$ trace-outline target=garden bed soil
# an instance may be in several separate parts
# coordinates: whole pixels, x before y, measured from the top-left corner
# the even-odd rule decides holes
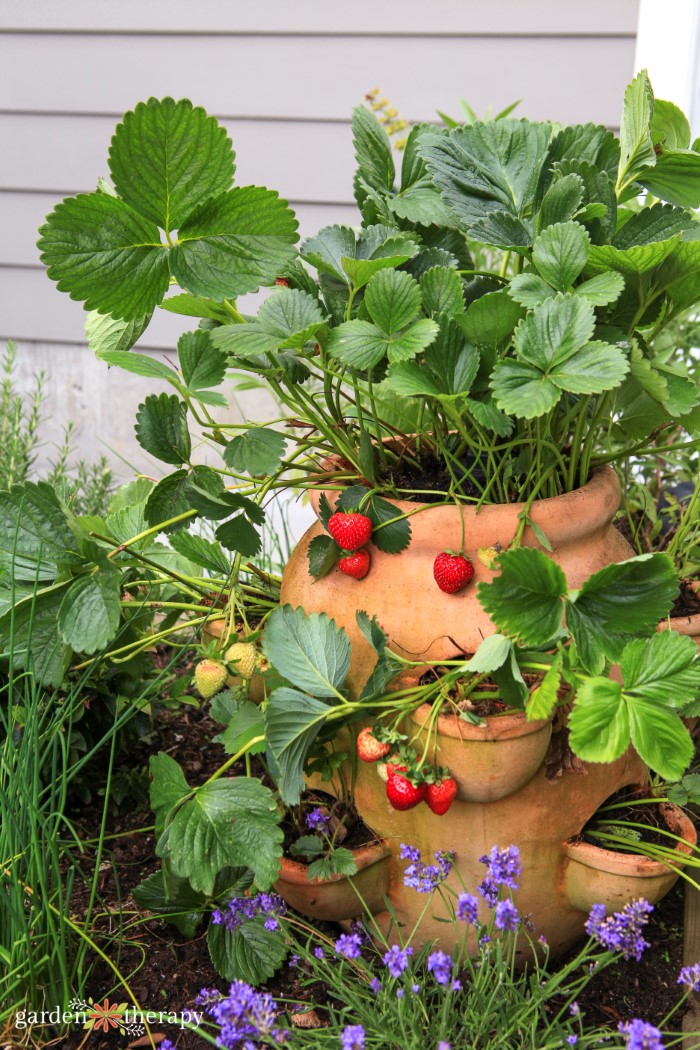
[[[648,791],[634,791],[623,789],[607,800],[588,822],[582,831],[580,840],[610,851],[624,853],[634,852],[635,842],[648,843],[653,846],[672,848],[673,843],[664,832],[670,831],[663,814],[659,809],[660,803],[645,803],[635,802],[648,796]],[[629,830],[639,836],[632,834],[629,841],[630,845],[610,843],[596,836],[595,830],[600,829],[606,834],[624,835],[626,825],[635,825]],[[615,804],[614,808],[604,813],[605,808]]]
[[[673,618],[678,617],[689,617],[700,613],[700,594],[697,590],[697,581],[682,580],[680,584],[680,593],[673,605],[669,615]]]
[[[151,826],[153,817],[147,804],[135,808],[126,803],[110,814],[108,829],[110,854],[102,859],[100,881],[101,911],[124,909],[122,935],[114,918],[106,916],[97,922],[98,942],[107,956],[129,979],[129,984],[143,1011],[181,1011],[193,1007],[200,988],[215,986],[225,990],[227,982],[217,976],[209,959],[204,930],[191,940],[156,918],[144,918],[130,896],[135,885],[158,869],[153,832],[140,830]],[[640,1017],[657,1024],[680,998],[677,977],[683,958],[683,891],[681,882],[655,909],[645,935],[650,944],[640,963],[620,962],[594,978],[578,1000],[588,1023],[610,1025],[614,1030],[619,1020]],[[160,739],[132,754],[133,764],[146,763],[149,754],[164,750],[181,764],[190,783],[199,783],[219,768],[224,752],[210,741],[220,727],[212,722],[204,710],[184,707],[177,711],[159,711]],[[273,995],[291,1002],[324,1001],[325,991],[321,986],[303,990],[300,972],[285,966],[266,986]],[[64,1050],[120,1050],[134,1044],[133,1038],[111,1031],[107,1034],[78,1031],[52,1044]],[[114,974],[100,958],[96,958],[86,991],[98,1003],[108,996],[112,1004],[126,1000],[124,989],[114,988]],[[152,1026],[155,1043],[170,1038],[179,1050],[201,1050],[206,1044],[198,1035],[168,1025]],[[98,836],[102,812],[98,803],[78,809],[71,815],[83,840]],[[79,918],[88,901],[88,888],[78,887],[71,901],[71,914]],[[336,930],[331,924],[317,923],[318,927],[335,937]],[[89,872],[90,854],[85,855],[84,871]]]

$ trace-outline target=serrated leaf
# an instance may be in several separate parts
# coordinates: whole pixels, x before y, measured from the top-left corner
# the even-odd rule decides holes
[[[498,361],[492,374],[491,387],[496,403],[504,413],[522,418],[529,419],[544,415],[552,409],[561,398],[561,391],[555,384],[533,365],[511,359]]]
[[[618,191],[637,179],[644,170],[657,162],[651,130],[654,101],[653,93],[646,69],[642,70],[625,89],[620,135],[621,152],[617,180]]]
[[[390,363],[414,359],[423,350],[429,347],[439,333],[439,326],[435,321],[428,319],[420,319],[390,340],[387,345],[387,356]]]
[[[388,337],[394,336],[416,319],[421,309],[421,292],[418,283],[408,273],[386,269],[374,275],[367,285],[364,300],[364,305],[376,326]]]
[[[297,805],[305,786],[303,771],[308,754],[317,736],[333,709],[316,698],[287,687],[279,687],[272,692],[265,711],[268,764],[270,760],[277,773],[276,780],[281,797],[287,805]]]
[[[577,285],[575,289],[576,295],[583,297],[594,306],[603,306],[616,301],[623,291],[625,284],[622,274],[615,272],[608,272],[599,274]]]
[[[79,550],[79,542],[70,529],[63,509],[52,487],[45,482],[24,482],[3,493],[0,502],[0,567],[10,578],[31,583],[53,580],[59,575],[59,565],[79,565],[82,560]]]
[[[655,98],[651,127],[651,134],[654,144],[663,146],[664,150],[685,150],[690,146],[691,132],[690,125],[687,118],[675,103]]]
[[[135,503],[141,503],[146,501],[154,486],[154,482],[150,479],[146,478],[137,478],[135,480],[122,485],[112,494],[108,506],[108,513],[111,514],[123,508],[128,507]]]
[[[679,635],[671,631],[658,632],[647,639],[637,639],[626,645],[620,659],[624,693],[679,708],[694,700],[700,692],[700,664],[697,647],[691,637]]]
[[[224,460],[227,466],[238,472],[246,472],[256,476],[273,474],[280,466],[288,442],[283,436],[269,427],[252,427],[233,438],[224,451]]]
[[[628,710],[631,740],[643,761],[664,778],[671,781],[680,778],[691,763],[695,751],[693,741],[678,715],[667,708],[645,698],[636,697],[628,702]]]
[[[185,531],[172,534],[169,538],[170,545],[180,554],[195,564],[218,575],[227,577],[231,571],[231,562],[218,543],[213,543],[203,537]]]
[[[186,292],[166,298],[159,304],[159,308],[168,312],[189,317],[206,318],[223,323],[230,323],[231,316],[222,303],[218,303],[204,297],[191,295]]]
[[[149,325],[152,314],[148,313],[145,317],[127,321],[115,318],[108,314],[99,313],[95,311],[89,311],[84,324],[88,345],[99,357],[106,351],[128,351],[137,341]]]
[[[331,537],[322,535],[312,538],[307,551],[310,575],[318,579],[328,574],[335,566],[342,553],[340,548]]]
[[[382,552],[396,555],[408,547],[411,537],[411,529],[408,519],[400,516],[399,512],[394,505],[374,495],[368,505],[366,511],[373,523],[372,543]]]
[[[418,252],[418,244],[408,234],[404,234],[392,227],[376,224],[364,228],[357,238],[351,227],[337,226],[324,227],[319,233],[303,242],[300,249],[301,256],[323,273],[336,277],[347,286],[363,287],[374,274],[385,268],[394,268],[406,262]]]
[[[527,220],[520,219],[506,211],[493,211],[486,216],[473,223],[469,228],[469,237],[486,245],[492,245],[505,250],[520,250],[524,254],[523,250],[532,245],[534,235],[531,223]]]
[[[77,652],[88,655],[106,647],[116,634],[120,620],[121,575],[117,569],[100,571],[79,577],[71,583],[63,598],[58,614],[59,629],[64,642]]]
[[[248,701],[243,701],[238,704],[229,721],[224,731],[216,737],[216,741],[221,743],[228,755],[238,754],[242,749],[248,747],[255,738],[264,737],[265,729],[264,720],[260,707]],[[264,739],[248,749],[248,754],[257,754],[265,750],[265,744]]]
[[[219,475],[210,470],[216,480],[212,485],[202,486],[197,483],[197,478],[193,475],[190,482],[190,503],[202,516],[210,520],[219,521],[230,516],[235,511],[242,510],[250,520],[261,526],[265,520],[265,514],[261,507],[249,498],[237,492],[225,490],[222,485]]]
[[[176,471],[162,479],[152,490],[146,503],[146,517],[150,527],[156,526],[190,510],[195,510],[190,499],[190,487],[194,482],[200,489],[209,486],[215,490],[221,486],[221,479],[217,473],[205,466],[197,465],[191,471],[183,470]],[[190,521],[186,519],[163,529],[167,533],[188,528]]]
[[[239,514],[222,524],[216,529],[215,536],[219,543],[228,550],[234,551],[245,557],[254,557],[261,549],[262,541],[259,533],[244,514]]]
[[[294,609],[288,604],[274,610],[267,622],[262,644],[264,654],[274,668],[292,684],[319,697],[336,697],[348,674],[350,657],[350,641],[345,631],[337,626],[326,614],[315,613],[307,614],[300,608]]]
[[[158,459],[169,464],[177,465],[188,462],[191,454],[191,442],[187,422],[187,405],[176,396],[163,393],[159,395],[149,395],[137,410],[135,430],[137,439],[142,448]]]
[[[224,129],[200,107],[194,108],[189,100],[151,99],[126,114],[116,129],[109,151],[109,165],[115,188],[120,197],[141,214],[168,232],[178,229],[197,204],[228,189],[232,183],[235,168],[232,144]]]
[[[526,308],[532,308],[542,303],[556,294],[554,289],[535,273],[528,272],[519,274],[513,277],[508,286],[508,293],[517,303]]]
[[[219,974],[227,981],[241,980],[256,988],[273,976],[283,963],[288,953],[283,936],[280,931],[270,931],[265,928],[263,916],[250,921],[244,921],[232,933],[223,925],[211,924],[207,934],[207,943],[212,963]]]
[[[458,225],[455,217],[445,205],[441,197],[427,177],[413,184],[395,196],[388,199],[386,203],[390,211],[397,219],[420,225],[436,225],[442,227],[448,227]]]
[[[290,852],[292,856],[301,857],[308,861],[314,859],[324,849],[324,845],[323,841],[319,835],[305,835],[296,840],[290,847]]]
[[[309,879],[331,879],[340,876],[352,876],[358,871],[355,859],[351,851],[344,847],[337,847],[329,854],[310,863],[307,875]]]
[[[167,856],[176,875],[188,879],[193,889],[212,894],[217,874],[226,866],[247,866],[254,872],[257,884],[264,889],[269,888],[278,877],[282,848],[283,834],[279,824],[279,815],[272,792],[257,779],[240,777],[233,779],[221,778],[194,790],[194,794],[177,808],[157,842],[156,851],[159,856]]]
[[[435,318],[442,314],[453,316],[464,312],[464,300],[462,283],[459,274],[453,269],[442,267],[433,267],[423,274],[420,281],[420,289],[423,301],[423,309],[428,316]]]
[[[151,807],[156,815],[156,835],[158,839],[162,834],[168,819],[182,800],[188,796],[190,789],[183,772],[178,763],[166,753],[160,752],[149,759],[149,768],[152,778],[149,795]]]
[[[329,354],[344,363],[361,370],[368,370],[376,366],[386,356],[388,341],[382,332],[373,324],[367,321],[353,320],[342,324],[330,331],[326,348]]]
[[[355,158],[364,179],[372,188],[384,193],[393,189],[395,177],[395,171],[391,143],[385,130],[373,113],[364,106],[359,106],[352,109],[352,129]]]
[[[133,898],[139,907],[156,913],[177,928],[182,935],[188,938],[194,937],[203,918],[206,901],[205,896],[192,890],[187,879],[172,879],[173,886],[167,888],[171,891],[167,893],[162,870],[153,873],[139,883],[132,891]]]
[[[48,276],[57,283],[59,290],[68,292],[72,298],[84,302],[84,309],[112,315],[115,319],[140,320],[150,314],[163,297],[169,285],[168,259],[160,240],[158,228],[119,199],[96,192],[65,199],[50,214],[40,230],[39,248]]]
[[[554,181],[550,184],[537,211],[536,228],[538,232],[555,223],[562,223],[574,218],[581,204],[584,190],[583,182],[580,176],[574,173],[569,174]]]
[[[668,153],[663,153],[657,158],[655,167],[642,171],[636,179],[656,196],[675,205],[690,208],[700,208],[700,153],[680,150]]]
[[[200,330],[183,334],[177,343],[178,358],[184,382],[189,390],[196,394],[200,391],[218,385],[224,378],[226,370],[226,360],[224,355],[214,347],[207,332]]]
[[[0,657],[6,664],[10,657],[15,671],[23,669],[34,675],[39,686],[58,688],[62,683],[70,661],[71,651],[59,635],[57,620],[58,611],[67,584],[59,584],[25,596],[23,587],[15,597],[15,603],[0,619]]]
[[[293,257],[293,246],[297,239],[297,222],[293,212],[275,192],[259,187],[249,186],[230,190],[204,203],[182,223],[178,231],[178,240],[169,251],[171,272],[182,288],[194,294],[221,300],[257,291],[261,285],[273,283],[278,273]]]
[[[467,340],[478,346],[485,346],[499,348],[509,341],[518,322],[523,315],[523,311],[519,305],[512,300],[506,291],[486,293],[470,305],[465,314],[457,319]]]
[[[610,679],[594,677],[583,681],[577,691],[573,707],[568,720],[569,742],[573,752],[585,761],[609,763],[620,757],[628,748],[630,741],[630,727],[627,707],[624,702],[620,685]]]
[[[613,237],[612,244],[620,250],[666,240],[692,227],[695,221],[692,215],[683,209],[667,204],[657,203],[650,207],[646,207],[629,218]]]
[[[463,405],[480,425],[502,437],[509,437],[513,430],[513,421],[496,407],[491,399],[478,400],[466,399]]]
[[[447,205],[461,219],[466,230],[493,212],[504,212],[516,217],[524,215],[532,203],[550,135],[550,125],[505,119],[488,123],[471,125],[456,129],[447,135],[426,137],[419,145],[418,151],[425,163],[431,179]]]
[[[558,702],[558,695],[561,684],[561,657],[558,653],[537,687],[530,693],[527,703],[527,720],[532,721],[550,718]]]
[[[565,223],[556,223],[543,230],[536,239],[533,248],[533,261],[545,281],[557,290],[563,292],[568,290],[581,273],[587,261],[590,247],[590,238],[585,229],[578,223],[570,221]]]
[[[659,621],[666,616],[678,592],[678,586],[671,560],[665,555],[657,553],[645,555],[605,567],[587,579],[579,591],[571,594],[567,603],[566,621],[576,643],[579,656],[584,666],[595,675],[602,671],[606,657],[612,661],[618,660],[626,644],[635,637],[651,635],[655,632]]]
[[[592,305],[574,295],[560,295],[537,306],[521,321],[516,330],[514,339],[517,352],[521,359],[543,371],[549,371],[551,366],[564,362],[586,344],[593,334],[595,319]]]
[[[489,673],[501,667],[509,659],[513,648],[512,641],[501,634],[497,633],[489,636],[482,641],[471,659],[464,664],[464,670],[479,673]]]
[[[522,547],[502,554],[499,561],[500,574],[489,583],[478,583],[477,590],[479,602],[500,631],[526,645],[537,646],[549,641],[560,629],[563,613],[563,598],[567,589],[564,573],[558,565],[537,549]]]

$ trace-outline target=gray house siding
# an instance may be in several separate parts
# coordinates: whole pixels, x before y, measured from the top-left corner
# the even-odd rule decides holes
[[[145,390],[142,380],[108,374],[84,349],[81,306],[58,292],[42,271],[35,245],[37,227],[61,196],[94,188],[98,176],[107,174],[106,153],[113,128],[123,112],[148,96],[190,97],[226,124],[237,152],[237,182],[275,187],[297,211],[303,236],[333,221],[354,222],[350,110],[377,84],[409,121],[435,119],[436,107],[457,115],[461,95],[479,112],[523,98],[517,114],[566,122],[594,121],[617,126],[623,89],[633,74],[638,0],[590,0],[584,5],[542,0],[494,0],[487,4],[464,0],[357,1],[353,6],[310,0],[257,4],[203,0],[195,5],[179,0],[123,0],[118,4],[85,0],[6,0],[0,7],[0,229],[0,338],[18,340],[23,380],[28,381],[38,366],[47,365],[55,413],[74,415],[84,447],[106,429],[100,421],[121,382],[122,410],[108,432],[118,454],[133,452],[131,414]],[[161,352],[173,347],[183,323],[163,313],[153,323],[142,345]],[[252,397],[247,412],[264,408]]]

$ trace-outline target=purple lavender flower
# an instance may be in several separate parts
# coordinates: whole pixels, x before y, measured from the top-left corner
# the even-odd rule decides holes
[[[495,917],[494,921],[497,928],[505,932],[512,932],[517,930],[520,916],[518,910],[509,898],[497,902],[495,909]]]
[[[456,913],[458,920],[463,921],[468,924],[476,925],[478,918],[478,900],[474,895],[464,892],[459,895],[457,903]]]
[[[175,1046],[170,1040],[166,1039],[159,1044],[159,1050],[176,1050]]]
[[[233,932],[242,925],[243,921],[251,921],[259,915],[265,916],[265,925],[267,929],[276,930],[279,926],[278,919],[286,913],[286,904],[277,894],[260,893],[255,896],[235,898],[229,901],[224,911],[217,909],[212,913],[212,923],[224,925],[229,932]]]
[[[382,985],[380,981],[377,977],[374,977],[370,984],[370,988],[373,994],[377,995],[382,989]]]
[[[581,1009],[577,1001],[573,1001],[569,1007],[569,1012],[571,1016],[577,1016],[581,1014]]]
[[[415,995],[419,994],[421,990],[421,986],[418,984],[412,984],[411,989],[412,993]]]
[[[319,946],[315,948],[313,953],[315,958],[320,960],[325,957],[325,953],[323,948]]]
[[[328,834],[330,830],[330,816],[319,807],[316,807],[306,814],[305,821],[306,825],[310,830],[318,832],[322,834]]]
[[[341,954],[350,959],[360,958],[362,946],[362,940],[359,934],[354,933],[352,934],[344,934],[339,937],[335,944],[335,949],[338,954]]]
[[[364,1050],[365,1042],[365,1032],[362,1025],[353,1025],[345,1027],[341,1035],[341,1042],[342,1050]]]
[[[411,850],[410,857],[413,858],[417,852],[417,857],[404,871],[404,883],[407,887],[415,889],[420,893],[431,893],[447,878],[451,871],[455,853],[451,851],[439,851],[434,854],[434,858],[438,863],[427,865],[420,860],[420,854],[412,847],[402,847],[402,849]],[[406,857],[410,856],[407,852]]]
[[[638,962],[649,942],[644,940],[641,932],[648,919],[648,914],[653,911],[653,906],[641,898],[626,905],[623,909],[612,916],[606,917],[605,905],[599,904],[593,906],[586,924],[586,932],[608,950],[620,952],[625,959],[633,958]]]
[[[405,994],[405,989],[401,987],[396,990],[396,995],[397,999],[403,999],[403,998]]]
[[[522,870],[518,847],[512,845],[502,850],[497,846],[492,847],[490,853],[479,858],[480,862],[488,866],[485,878],[477,888],[490,907],[494,907],[498,898],[499,890],[503,886],[517,891],[519,885],[518,880]]]
[[[451,991],[462,991],[462,982],[458,979],[453,979],[451,983]]]
[[[575,1046],[578,1041],[578,1037],[575,1033],[567,1037],[566,1042],[571,1046]]]
[[[396,945],[392,945],[382,958],[392,978],[397,978],[405,971],[409,963],[409,958],[413,953],[413,949],[410,945],[403,949]]]
[[[427,963],[427,970],[432,973],[436,981],[443,986],[447,986],[450,982],[452,975],[452,959],[445,953],[441,951],[436,951],[429,956]]]
[[[400,844],[400,859],[407,859],[413,862],[420,862],[420,850],[415,846],[407,844]]]
[[[688,989],[695,992],[700,991],[700,964],[695,964],[682,968],[679,975],[677,983],[686,985]]]
[[[619,1023],[618,1030],[627,1036],[627,1050],[663,1050],[663,1044],[661,1040],[661,1032],[653,1026],[639,1019],[633,1019],[628,1023]]]
[[[224,997],[219,994],[218,1000],[213,1000],[211,989],[203,989],[197,1001],[206,1006],[207,1011],[221,1029],[217,1044],[225,1049],[248,1045],[255,1046],[253,1041],[269,1037],[278,1042],[283,1042],[287,1037],[288,1033],[277,1028],[278,1012],[271,994],[258,992],[245,982],[236,979],[230,986],[228,995]]]
[[[442,1040],[438,1043],[437,1050],[452,1050],[451,1044],[446,1041]]]
[[[288,968],[296,968],[300,960],[300,955],[294,954],[289,957],[288,963]]]
[[[350,925],[350,932],[358,936],[362,944],[369,944],[371,939],[362,919],[352,919]]]

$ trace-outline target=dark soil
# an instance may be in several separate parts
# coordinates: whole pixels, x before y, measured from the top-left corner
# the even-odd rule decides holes
[[[153,832],[145,831],[154,819],[147,804],[131,807],[127,804],[110,814],[108,828],[110,853],[101,863],[99,917],[92,932],[103,951],[125,976],[143,1011],[181,1011],[193,1007],[200,988],[211,986],[226,987],[226,982],[217,976],[209,958],[204,931],[189,940],[172,927],[139,911],[129,893],[146,876],[158,869]],[[579,1001],[588,1023],[616,1025],[618,1020],[639,1017],[657,1023],[678,999],[677,975],[682,963],[683,923],[683,898],[680,884],[653,912],[646,937],[652,944],[639,963],[619,963],[595,977]],[[221,747],[210,743],[218,728],[203,710],[185,707],[176,712],[160,712],[160,740],[132,755],[135,764],[147,762],[148,752],[166,751],[182,765],[191,784],[200,783],[218,768],[224,757]],[[267,986],[275,996],[290,1001],[325,1001],[324,988],[302,989],[299,971],[285,966]],[[96,958],[86,991],[100,1004],[108,995],[111,1003],[122,1003],[128,996],[116,986],[113,972],[100,958]],[[197,1035],[167,1024],[153,1024],[154,1041],[170,1038],[180,1050],[202,1050],[205,1042]],[[71,814],[80,835],[85,841],[97,837],[102,810],[97,802]],[[134,1038],[111,1031],[107,1034],[89,1033],[86,1044],[87,1050],[124,1050]],[[88,894],[87,887],[77,886],[69,910],[79,919],[84,912]],[[88,1033],[77,1031],[58,1043],[62,1050],[78,1050]],[[318,928],[335,937],[336,929],[329,924],[317,923]],[[88,874],[94,857],[87,852],[83,868]],[[122,930],[112,915],[122,907]]]
[[[445,495],[453,484],[453,480],[444,463],[436,457],[422,457],[419,468],[400,458],[397,464],[391,466],[382,478],[383,482],[399,491],[402,498],[410,502],[433,503],[441,503],[445,501]],[[473,463],[464,462],[460,488],[463,496],[479,498],[485,482],[484,474],[479,470],[474,470]],[[475,474],[479,484],[475,485],[469,475]],[[453,463],[453,469],[459,481],[458,468]],[[405,453],[410,454],[415,451],[409,447]]]
[[[319,790],[305,792],[301,802],[304,815],[315,808],[320,808],[330,817],[330,832],[335,845],[353,850],[377,841],[377,835],[362,821],[353,805],[336,799],[331,795]],[[283,847],[286,855],[290,855],[290,848],[300,836],[314,833],[307,828],[295,825],[290,818],[282,823],[285,836]],[[310,863],[299,855],[295,860],[303,864]]]
[[[697,581],[682,580],[680,584],[680,592],[670,612],[670,617],[689,617],[700,613],[700,596],[693,587],[693,581],[697,586]]]
[[[634,791],[623,789],[610,798],[584,827],[580,836],[582,840],[615,852],[625,853],[634,851],[624,845],[618,845],[602,840],[596,836],[595,831],[599,830],[607,834],[624,835],[625,825],[634,824],[629,830],[633,835],[632,846],[637,835],[638,841],[657,846],[669,846],[670,841],[663,831],[670,831],[658,803],[635,804],[634,800],[648,797],[648,790]],[[612,804],[615,808],[609,809]]]

